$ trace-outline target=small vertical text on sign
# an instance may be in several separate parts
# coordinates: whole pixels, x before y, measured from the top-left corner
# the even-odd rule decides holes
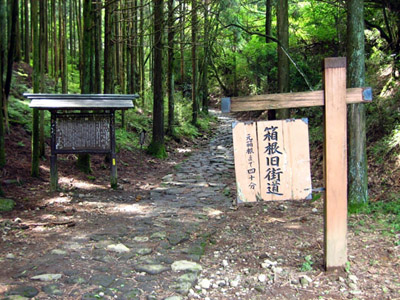
[[[235,171],[237,187],[238,199],[241,202],[252,202],[257,200],[260,196],[259,162],[258,147],[256,124],[255,122],[236,122],[232,124],[233,136],[233,142],[235,157]]]

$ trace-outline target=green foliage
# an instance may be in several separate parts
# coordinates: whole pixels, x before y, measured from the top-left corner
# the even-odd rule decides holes
[[[212,124],[216,122],[216,118],[210,114],[205,114],[201,113],[199,114],[196,126],[191,123],[192,105],[190,101],[184,98],[183,99],[181,94],[177,93],[176,96],[176,102],[175,109],[177,125],[175,127],[175,133],[177,137],[181,137],[194,138],[198,136],[203,132],[207,132],[211,129]]]
[[[303,272],[310,271],[312,270],[312,266],[314,263],[312,260],[312,255],[308,255],[304,257],[304,261],[305,260],[301,266],[300,269]]]
[[[161,159],[164,159],[168,157],[166,150],[165,145],[160,143],[154,142],[153,142],[148,146],[147,151],[148,153],[153,156]]]
[[[348,273],[350,273],[351,268],[351,264],[348,260],[345,264],[345,271]]]
[[[14,207],[15,206],[15,202],[14,201],[10,199],[0,198],[0,212],[7,212],[11,211]]]
[[[139,138],[137,134],[133,132],[125,130],[126,129],[117,129],[116,132],[116,150],[118,153],[121,149],[125,149],[129,151],[133,151],[135,148],[139,148]]]
[[[375,162],[382,165],[389,158],[400,154],[400,116],[399,107],[400,91],[394,97],[386,98],[382,98],[378,97],[377,100],[367,106],[368,122],[367,138],[370,143],[374,144],[368,149],[369,153],[373,157]]]
[[[383,223],[387,227],[389,232],[394,233],[400,233],[400,194],[392,193],[388,195],[388,201],[382,201],[372,202],[366,205],[359,207],[354,208],[349,212],[352,213],[365,214],[370,215],[379,222]]]

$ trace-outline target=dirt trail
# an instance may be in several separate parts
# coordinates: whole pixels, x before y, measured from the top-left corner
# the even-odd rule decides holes
[[[2,235],[0,258],[0,293],[4,298],[15,299],[33,298],[38,299],[297,299],[400,299],[400,251],[393,236],[385,236],[379,233],[384,228],[366,217],[351,217],[349,221],[349,263],[345,272],[325,273],[322,266],[323,236],[322,198],[316,201],[292,201],[260,203],[232,208],[234,193],[234,173],[230,119],[219,116],[220,122],[216,135],[206,144],[163,177],[162,182],[149,184],[146,189],[134,189],[131,185],[144,185],[149,174],[143,172],[141,182],[128,177],[122,172],[121,180],[125,188],[114,191],[106,188],[95,179],[90,185],[79,180],[63,182],[71,189],[44,199],[43,204],[35,211],[27,210],[19,213],[18,218],[2,219]]]

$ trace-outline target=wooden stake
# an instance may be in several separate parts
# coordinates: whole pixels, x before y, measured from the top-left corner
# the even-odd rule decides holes
[[[325,227],[324,235],[325,239],[324,243],[325,249],[325,264],[326,270],[330,270],[343,267],[347,260],[347,128],[346,93],[346,58],[326,58],[324,61],[325,75],[324,73],[325,87],[325,140],[324,163],[324,175],[326,192],[325,195]]]
[[[50,190],[53,192],[58,190],[58,179],[57,160],[57,154],[55,153],[56,143],[56,113],[55,111],[51,111],[51,147],[50,168]]]

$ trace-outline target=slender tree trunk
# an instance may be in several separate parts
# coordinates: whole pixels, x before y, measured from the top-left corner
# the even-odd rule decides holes
[[[137,9],[138,1],[136,0],[134,2],[133,18],[131,32],[132,40],[132,44],[130,48],[130,55],[132,59],[131,66],[130,65],[131,81],[131,85],[130,93],[134,93],[138,91],[137,82],[137,72],[138,50],[138,38],[137,40],[138,32],[138,7]]]
[[[266,14],[265,29],[266,39],[266,43],[270,43],[272,41],[267,37],[270,36],[271,36],[272,30],[272,0],[266,0]]]
[[[14,15],[15,20],[15,24],[13,24],[15,33],[14,32],[15,35],[14,62],[19,62],[21,59],[21,46],[20,31],[19,10],[19,0],[15,1],[16,8],[15,17]]]
[[[238,94],[238,89],[237,70],[237,51],[238,37],[238,33],[236,29],[235,29],[233,33],[233,96],[237,96]]]
[[[152,141],[148,149],[149,153],[161,158],[165,158],[167,155],[164,143],[164,118],[163,87],[162,78],[163,80],[163,0],[154,0],[154,46],[153,50],[154,56],[153,89],[153,134]]]
[[[32,0],[31,7],[31,17],[33,40],[33,93],[40,93],[40,55],[39,48],[40,50],[39,37],[38,4],[39,0]],[[32,156],[31,175],[34,177],[39,177],[39,118],[39,113],[38,109],[33,109],[32,141]]]
[[[81,8],[82,8],[81,4],[81,0],[73,0],[75,1],[75,5],[77,20],[78,44],[79,42],[79,65],[80,77],[80,81],[81,87],[83,84],[83,63],[84,59],[83,54],[84,56],[83,45],[83,34],[82,17]]]
[[[68,17],[69,29],[69,53],[71,58],[73,58],[75,53],[74,54],[73,47],[73,34],[74,36],[73,30],[74,26],[73,25],[73,9],[72,0],[69,0],[68,2],[69,4],[68,9],[69,19]]]
[[[95,35],[94,48],[95,49],[94,68],[95,69],[94,76],[94,92],[98,94],[102,93],[101,92],[101,51],[102,47],[101,30],[101,11],[102,5],[101,1],[96,1],[98,2],[94,2],[94,11],[95,19],[94,17],[95,27],[94,31]]]
[[[39,51],[40,59],[39,65],[40,79],[40,92],[43,93],[45,92],[45,67],[46,51],[45,44],[47,39],[46,35],[46,31],[45,29],[47,25],[45,17],[45,1],[39,1],[39,43],[40,47]],[[38,113],[40,114],[39,131],[39,156],[44,158],[45,154],[45,148],[44,125],[44,111],[42,110]]]
[[[113,56],[114,49],[112,24],[113,22],[113,13],[114,7],[113,0],[109,0],[106,2],[105,15],[105,22],[104,26],[105,36],[104,64],[104,93],[109,94],[114,93],[114,54]]]
[[[67,48],[66,25],[66,6],[65,1],[61,1],[59,8],[61,9],[59,11],[60,17],[60,60],[61,81],[62,87],[62,93],[68,93],[68,77],[67,54]]]
[[[289,49],[289,34],[288,11],[288,0],[277,0],[277,37],[281,44],[285,49]],[[287,56],[284,52],[281,47],[278,46],[278,89],[280,93],[284,93],[289,92],[289,60]],[[290,117],[290,113],[289,109],[281,109],[277,111],[277,119],[287,119]]]
[[[4,141],[5,135],[4,126],[3,111],[4,91],[3,87],[4,85],[3,78],[5,66],[6,38],[6,31],[1,29],[0,34],[0,168],[4,167],[6,163],[5,148],[5,139]],[[6,6],[5,0],[0,0],[0,28],[5,28],[6,26],[7,4]],[[0,186],[0,193],[2,191]]]
[[[10,31],[11,33],[9,42],[9,46],[7,56],[7,64],[6,77],[4,87],[4,93],[5,95],[3,101],[3,107],[5,126],[6,131],[9,132],[8,104],[8,98],[10,93],[12,77],[12,70],[15,59],[16,42],[18,38],[17,32],[18,16],[18,0],[13,0],[11,8],[11,20],[10,18],[11,24]]]
[[[185,62],[184,51],[185,35],[184,31],[185,27],[185,17],[186,13],[185,4],[185,0],[180,0],[180,84],[183,85],[185,81]]]
[[[48,1],[44,1],[44,21],[43,19],[44,27],[44,39],[43,48],[45,52],[44,55],[44,72],[47,73],[48,73],[49,69],[48,57],[49,51],[48,32]]]
[[[24,4],[24,0],[21,0],[20,8],[19,13],[19,23],[20,21],[19,30],[19,34],[20,52],[20,60],[22,60],[22,54],[25,54],[25,40],[24,36],[25,32],[24,26],[25,22],[25,15],[24,11],[25,7]]]
[[[115,46],[115,50],[113,54],[114,56],[114,63],[115,61],[114,68],[114,72],[116,84],[118,89],[120,90],[120,86],[121,66],[121,59],[120,61],[121,52],[120,54],[121,45],[119,41],[119,35],[120,37],[119,28],[119,18],[120,20],[118,8],[118,3],[116,3],[115,20],[112,25],[113,25],[113,34],[115,41],[116,39]]]
[[[139,30],[140,34],[139,39],[140,39],[139,44],[139,49],[140,63],[139,61],[140,69],[140,93],[142,100],[142,107],[146,106],[145,105],[145,97],[144,93],[145,89],[145,61],[144,54],[145,56],[144,47],[144,0],[140,0],[140,11],[139,9],[140,15]]]
[[[167,75],[167,83],[168,105],[168,123],[167,134],[174,137],[174,91],[174,51],[175,19],[174,11],[175,7],[175,0],[168,0],[168,52]]]
[[[24,36],[25,40],[24,45],[24,60],[28,65],[30,62],[30,32],[29,13],[29,5],[28,7],[29,0],[25,0],[24,3],[24,21],[25,23],[24,28],[25,32]]]
[[[93,66],[95,53],[94,52],[94,44],[93,46],[95,32],[94,28],[93,11],[92,0],[84,0],[83,5],[83,42],[82,46],[83,54],[83,61],[81,93],[84,94],[88,94],[93,93],[93,84],[94,76],[93,71],[94,67]],[[79,154],[77,164],[79,169],[83,172],[87,174],[92,173],[90,162],[90,154]]]
[[[348,106],[348,131],[349,151],[348,174],[349,183],[348,186],[348,199],[350,206],[360,206],[368,203],[368,184],[366,150],[366,119],[365,106],[362,104],[353,104]],[[364,0],[348,0],[347,5],[348,16],[347,23],[347,34],[348,78],[348,87],[363,87],[365,84],[365,68],[364,15]]]
[[[203,67],[202,76],[202,111],[207,114],[208,114],[208,107],[209,103],[208,98],[209,98],[208,91],[208,78],[209,56],[209,31],[210,33],[209,22],[208,12],[209,6],[209,0],[205,0],[204,3],[204,43],[203,47],[204,55]]]
[[[197,40],[197,0],[192,0],[192,7],[191,18],[192,16],[191,41],[192,45],[191,46],[192,70],[192,121],[193,125],[197,125],[199,106],[198,108],[197,91],[197,44],[196,46]]]

